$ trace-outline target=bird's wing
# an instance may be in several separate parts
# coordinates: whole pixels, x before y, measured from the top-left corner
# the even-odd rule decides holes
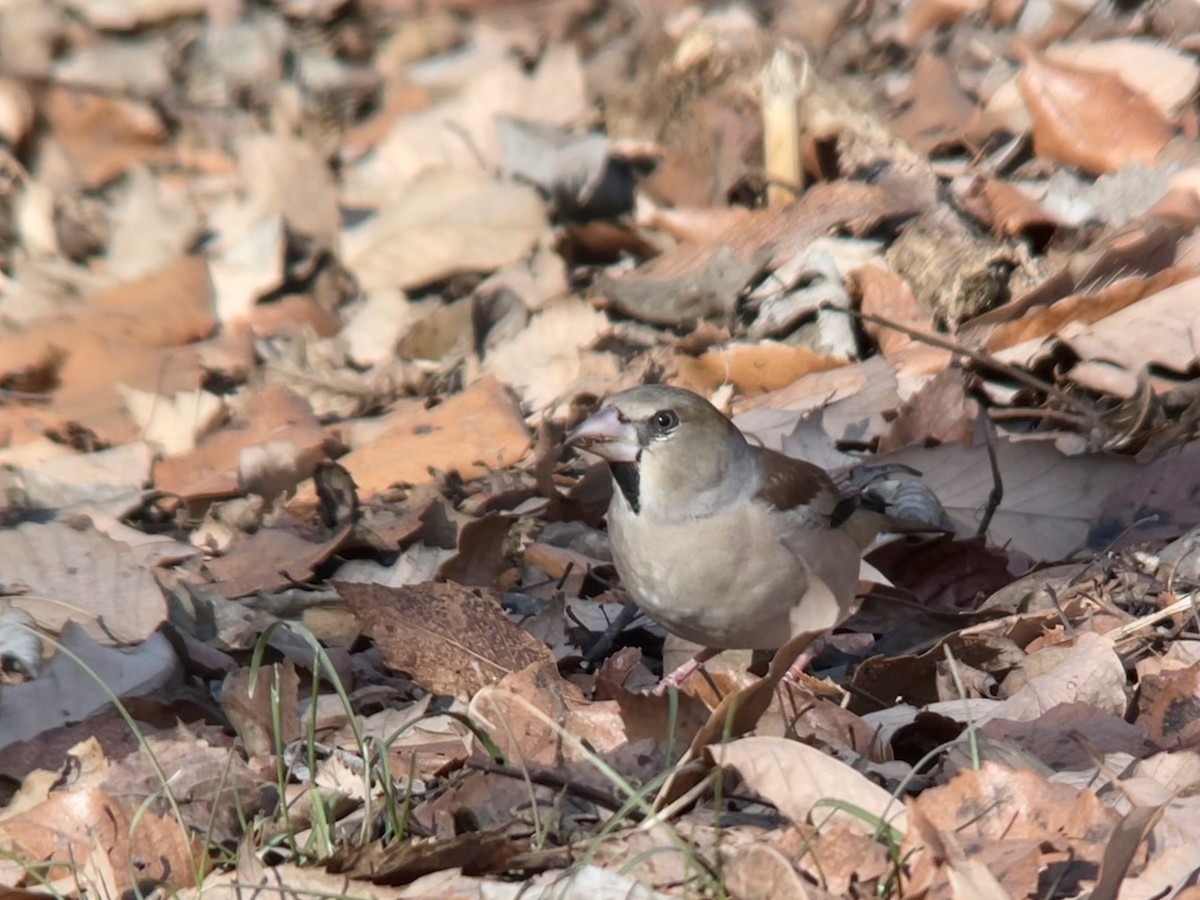
[[[793,458],[765,448],[755,448],[761,476],[757,497],[784,513],[799,513],[812,520],[815,525],[833,528],[842,498],[837,487],[824,469],[807,461]]]

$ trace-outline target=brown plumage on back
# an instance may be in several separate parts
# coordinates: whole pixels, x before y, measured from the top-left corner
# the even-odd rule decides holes
[[[756,448],[762,475],[758,496],[778,509],[783,510],[812,506],[823,509],[828,506],[830,515],[841,499],[835,484],[824,470],[813,464],[762,448]]]
[[[607,514],[615,565],[633,600],[671,632],[710,648],[775,649],[799,632],[830,629],[848,614],[854,600],[862,549],[874,524],[852,499],[843,497],[828,474],[818,466],[751,445],[731,421],[701,396],[676,388],[651,384],[616,394],[567,440],[608,460],[616,488]]]

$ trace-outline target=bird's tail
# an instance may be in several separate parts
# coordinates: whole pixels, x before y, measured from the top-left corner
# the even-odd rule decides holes
[[[833,513],[833,524],[849,534],[862,551],[866,551],[880,533],[909,534],[954,533],[954,525],[937,497],[927,485],[913,477],[895,478],[895,467],[885,466],[875,467],[863,466],[838,479],[844,498]],[[916,474],[908,470],[904,475]]]

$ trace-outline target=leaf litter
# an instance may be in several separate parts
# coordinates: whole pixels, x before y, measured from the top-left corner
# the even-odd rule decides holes
[[[273,5],[10,2],[0,14],[0,885],[16,894],[219,896],[252,889],[369,897],[1189,897],[1200,889],[1196,476],[1197,84],[1194,4],[1008,2],[651,4],[649,16],[602,0],[432,4],[285,2]],[[615,575],[602,518],[611,488],[605,470],[562,451],[562,436],[607,394],[652,379],[705,393],[758,441],[849,474],[882,465],[896,503],[934,504],[951,534],[886,542],[869,553],[858,605],[796,684],[780,678],[813,636],[800,635],[770,662],[726,652],[675,698],[645,695],[669,655],[691,652],[634,609]]]

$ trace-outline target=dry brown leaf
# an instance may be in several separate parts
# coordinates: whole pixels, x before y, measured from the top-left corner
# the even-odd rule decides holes
[[[191,197],[176,190],[142,166],[138,166],[127,176],[124,192],[112,212],[111,236],[105,255],[105,271],[121,281],[148,275],[187,255],[188,248],[196,242],[201,224],[200,213]]]
[[[750,789],[771,803],[796,824],[823,822],[827,817],[861,833],[874,833],[875,825],[834,808],[830,801],[852,804],[903,832],[906,826],[907,815],[902,803],[848,765],[818,749],[798,742],[772,737],[747,737],[730,743],[711,746],[707,749],[715,764],[734,769]]]
[[[1028,657],[1018,679],[1011,677],[1004,683],[1009,696],[996,710],[995,717],[1019,721],[1035,720],[1061,704],[1083,703],[1115,716],[1124,718],[1127,704],[1125,668],[1116,652],[1112,641],[1093,632],[1084,632],[1079,634],[1072,646],[1056,645],[1039,650]]]
[[[229,552],[208,562],[207,567],[214,579],[213,589],[230,599],[262,592],[275,592],[309,579],[317,568],[335,553],[345,538],[348,529],[343,529],[328,537],[310,532],[315,530],[293,522],[262,529],[236,543]]]
[[[797,201],[786,207],[760,210],[738,218],[704,242],[685,242],[619,277],[603,277],[596,283],[600,293],[624,312],[649,322],[672,325],[732,312],[740,292],[755,275],[794,259],[815,239],[840,225],[857,234],[867,232],[881,220],[898,220],[921,211],[931,200],[919,185],[898,179],[871,184],[843,180],[812,185]]]
[[[1071,295],[1049,306],[1033,309],[1021,318],[1001,324],[988,334],[983,346],[988,350],[997,351],[1017,346],[1023,342],[1047,336],[1070,326],[1094,323],[1138,302],[1192,278],[1194,274],[1190,267],[1176,266],[1152,276],[1135,276],[1122,279],[1091,293]]]
[[[520,392],[531,415],[536,415],[559,399],[564,397],[585,371],[585,350],[612,329],[606,316],[584,301],[571,297],[551,305],[532,318],[526,328],[489,351],[485,359],[484,368],[502,382]],[[614,377],[619,373],[615,360],[610,370]]]
[[[199,870],[200,840],[187,834],[176,818],[131,808],[95,787],[74,791],[56,790],[40,806],[0,823],[0,846],[5,850],[0,865],[0,884],[8,887],[34,885],[71,884],[102,896],[116,896],[134,889],[135,876],[182,888],[191,887]]]
[[[1148,676],[1144,681],[1143,691],[1139,696],[1139,723],[1144,725],[1155,744],[1160,748],[1194,747],[1200,735],[1200,720],[1195,705],[1195,698],[1200,690],[1200,663],[1189,667]]]
[[[877,265],[868,265],[856,270],[852,277],[862,297],[862,311],[917,331],[931,334],[935,331],[930,311],[922,307],[907,281],[895,272]],[[864,329],[878,342],[881,353],[897,370],[898,375],[906,377],[925,375],[942,371],[950,364],[952,357],[949,352],[920,341],[895,329],[867,322]]]
[[[1200,330],[1200,279],[1194,278],[1172,285],[1092,324],[1072,324],[1062,329],[1059,336],[1083,358],[1099,358],[1120,364],[1135,371],[1149,365],[1159,365],[1175,372],[1187,372],[1197,358],[1197,347],[1194,337]]]
[[[342,326],[341,320],[333,313],[321,307],[314,298],[304,295],[293,295],[276,303],[258,304],[248,310],[245,321],[255,336],[261,338],[300,337],[310,332],[320,337],[332,337],[338,334]]]
[[[1160,546],[1186,533],[1200,521],[1200,442],[1192,441],[1163,454],[1148,465],[1136,471],[1105,499],[1089,536],[1089,546],[1098,549],[1104,548],[1119,549],[1135,546]]]
[[[420,484],[432,481],[431,467],[444,472],[457,471],[466,478],[476,477],[495,467],[511,465],[522,457],[530,445],[530,437],[519,408],[506,389],[490,376],[477,382],[464,392],[449,397],[441,404],[428,409],[421,401],[404,401],[381,423],[385,430],[338,461],[351,473],[361,495],[365,500],[397,483]]]
[[[954,69],[945,57],[924,51],[917,59],[911,89],[911,105],[892,122],[896,132],[916,148],[928,154],[961,144],[976,111],[976,105],[959,84]],[[979,0],[960,0],[964,3],[979,5]],[[914,12],[919,4],[914,4]]]
[[[124,443],[139,437],[116,385],[168,394],[199,389],[203,376],[195,349],[179,346],[209,335],[215,326],[211,292],[202,259],[185,258],[144,277],[104,290],[89,298],[84,309],[71,318],[39,319],[29,330],[0,339],[0,371],[3,375],[33,377],[29,370],[59,362],[58,389],[53,398],[55,414],[91,430],[105,443]]]
[[[940,27],[952,25],[963,19],[984,11],[989,5],[987,0],[915,0],[909,8],[905,24],[905,39],[911,44],[927,32]]]
[[[113,697],[121,698],[127,708],[132,699],[164,691],[182,676],[180,661],[166,638],[158,632],[133,648],[102,645],[88,635],[84,625],[69,619],[62,629],[59,652],[40,669],[38,678],[18,684],[5,684],[4,728],[0,732],[0,744],[7,762],[16,753],[15,742],[28,741],[74,722],[88,721],[100,711],[111,708]],[[29,598],[30,606],[36,606],[38,598]]]
[[[70,0],[67,6],[97,29],[120,31],[131,31],[139,27],[163,23],[170,20],[202,15],[206,8],[202,0],[124,0],[118,4],[101,0]]]
[[[1138,36],[1053,44],[1046,49],[1046,56],[1051,60],[1083,69],[1107,72],[1118,76],[1134,90],[1144,94],[1167,117],[1173,117],[1193,98],[1200,83],[1200,69],[1194,59],[1180,49],[1149,37]]]
[[[1127,458],[1099,455],[1066,457],[1046,441],[999,441],[995,446],[1004,492],[989,529],[990,540],[1001,546],[1010,546],[1038,560],[1059,560],[1085,544],[1089,530],[1105,497],[1128,478],[1137,465]],[[958,527],[964,534],[973,534],[994,484],[986,446],[945,445],[931,448],[911,447],[878,457],[878,463],[899,462],[920,471]]]
[[[1114,173],[1132,161],[1151,165],[1172,136],[1173,130],[1161,112],[1142,94],[1132,89],[1116,75],[1060,64],[1030,53],[1018,78],[1018,86],[1033,119],[1034,146],[1038,155],[1079,167],[1090,174]]]
[[[726,889],[736,897],[777,898],[781,900],[831,900],[835,895],[808,883],[797,871],[792,860],[775,848],[762,845],[752,845],[732,854],[725,862],[722,872]]]
[[[948,369],[935,376],[910,397],[897,413],[890,430],[880,440],[878,452],[883,453],[915,443],[967,443],[973,438],[974,422],[978,412],[978,405],[967,397],[963,372],[958,369]]]
[[[794,347],[770,341],[764,341],[757,344],[732,344],[709,350],[699,357],[676,354],[674,361],[677,373],[675,381],[678,385],[708,395],[724,385],[731,385],[744,395],[752,397],[790,385],[809,374],[843,367],[847,362],[840,358],[820,355],[805,347]]]
[[[860,889],[887,876],[891,870],[891,863],[883,843],[839,823],[824,823],[818,828],[790,826],[765,837],[768,843],[782,852],[812,880],[837,897],[850,897],[855,889]]]
[[[138,561],[136,551],[89,528],[76,529],[61,523],[26,524],[0,532],[0,557],[8,586],[23,585],[28,596],[15,598],[14,604],[31,612],[41,627],[57,632],[69,621],[79,622],[97,641],[135,644],[149,637],[166,617],[166,602],[151,572]]]
[[[252,683],[250,668],[241,668],[229,674],[222,683],[219,698],[222,710],[229,719],[250,758],[274,756],[278,747],[287,745],[301,736],[302,730],[298,713],[298,695],[299,677],[293,664],[286,660],[282,663],[258,668]]]
[[[999,706],[979,731],[988,737],[1012,742],[1041,761],[1055,771],[1088,769],[1098,756],[1114,753],[1127,753],[1136,758],[1143,756],[1149,746],[1143,729],[1127,722],[1124,718],[1092,705],[1087,697],[1079,701],[1063,703],[1051,707],[1042,715],[1019,723],[1001,717]]]
[[[250,315],[259,299],[280,285],[282,274],[285,239],[282,217],[275,215],[258,221],[226,244],[208,260],[208,270],[212,285],[215,308],[222,325],[229,326],[239,323]]]
[[[363,290],[419,287],[459,272],[490,271],[529,255],[547,225],[545,206],[536,191],[521,184],[498,182],[469,170],[452,170],[429,175],[412,186],[401,201],[385,207],[376,218],[343,233],[345,263],[358,279]]]
[[[119,390],[135,426],[143,436],[144,441],[166,457],[193,450],[198,438],[211,430],[224,414],[225,406],[220,397],[202,390],[178,393],[171,397],[118,385]]]
[[[1040,856],[1039,842],[1043,847],[1068,846],[1078,858],[1099,864],[1107,838],[1117,821],[1117,814],[1103,805],[1092,792],[1048,781],[1031,769],[1014,769],[992,762],[984,762],[979,770],[963,770],[947,784],[931,788],[909,802],[913,823],[923,823],[911,829],[901,851],[902,855],[918,845],[952,841],[967,858],[994,859],[993,872],[1006,869],[1015,875],[1024,872],[1019,882],[1028,890],[1028,877],[1036,887],[1038,859],[1022,862],[1031,850]],[[921,883],[921,868],[930,865],[929,856],[923,856],[910,871],[915,885]],[[1006,849],[1015,853],[1009,866],[997,865]]]
[[[554,125],[577,126],[589,115],[579,53],[571,43],[554,43],[547,47],[533,76],[528,75],[512,55],[489,51],[457,93],[441,103],[399,118],[384,140],[348,174],[343,189],[343,199],[351,204],[381,209],[402,202],[409,190],[427,176],[454,170],[465,172],[495,171],[500,161],[500,146],[494,120],[500,116],[512,116]],[[448,85],[431,85],[445,90]]]
[[[608,754],[630,741],[615,702],[589,703],[576,686],[562,678],[553,664],[540,660],[505,677],[492,688],[476,696],[471,705],[471,715],[482,723],[507,758],[550,767],[582,762],[588,758],[577,742],[564,737],[564,732],[596,753]],[[605,780],[596,771],[587,772],[580,767],[581,781],[599,786]]]
[[[154,481],[159,490],[190,499],[234,497],[246,488],[242,481],[243,458],[247,452],[278,445],[279,449],[285,449],[291,462],[289,479],[293,485],[308,477],[320,460],[326,458],[332,439],[315,417],[306,401],[282,385],[272,384],[255,391],[245,398],[232,422],[203,441],[194,451],[160,461],[155,468]]]
[[[506,515],[488,515],[466,523],[459,531],[457,553],[438,566],[437,579],[452,581],[465,586],[492,587],[499,575],[510,567],[505,552],[507,534],[518,517]]]
[[[148,481],[154,453],[147,444],[139,442],[88,454],[74,453],[59,443],[45,441],[46,448],[53,452],[24,455],[0,450],[0,464],[11,466],[12,475],[28,503],[36,508],[55,509],[82,504],[99,507],[111,504],[121,507],[137,501]],[[35,450],[38,445],[24,444],[24,449]]]
[[[325,248],[336,249],[339,225],[338,197],[335,183],[327,165],[311,144],[298,138],[259,134],[243,139],[238,147],[239,173],[248,196],[249,216],[256,219],[280,215],[291,231],[316,240]]]
[[[1060,223],[1050,214],[1043,210],[1036,200],[1018,186],[998,179],[981,177],[972,185],[971,192],[964,202],[968,209],[997,235],[1003,237],[1034,233],[1045,235],[1057,228]]]
[[[415,682],[436,693],[471,697],[481,688],[538,662],[555,668],[549,649],[507,618],[496,595],[450,583],[431,583],[391,589],[380,586],[334,583],[337,590],[362,625],[363,632],[375,641],[385,662],[394,669],[409,673]]]
[[[22,141],[35,121],[35,110],[33,100],[24,85],[12,78],[2,78],[0,82],[0,136],[11,146],[16,146]]]
[[[140,806],[144,801],[153,812],[165,815],[171,813],[171,806],[162,795],[163,774],[171,788],[171,795],[186,826],[215,840],[236,840],[242,835],[242,823],[265,803],[274,780],[253,772],[231,740],[223,740],[204,727],[176,725],[173,729],[146,735],[142,745],[135,740],[132,752],[115,759],[119,763],[108,769],[99,787],[131,806]],[[270,695],[269,683],[261,692]]]
[[[38,110],[48,121],[55,136],[60,142],[81,183],[88,188],[99,188],[139,163],[168,162],[175,153],[166,147],[167,132],[158,115],[150,105],[61,87],[53,87],[42,94]]]
[[[95,436],[102,444],[120,444],[140,439],[141,435],[117,385],[123,385],[138,390],[169,395],[200,390],[205,376],[194,347],[162,348],[147,347],[83,335],[74,344],[59,373],[60,386],[53,399],[52,408],[55,413]]]

